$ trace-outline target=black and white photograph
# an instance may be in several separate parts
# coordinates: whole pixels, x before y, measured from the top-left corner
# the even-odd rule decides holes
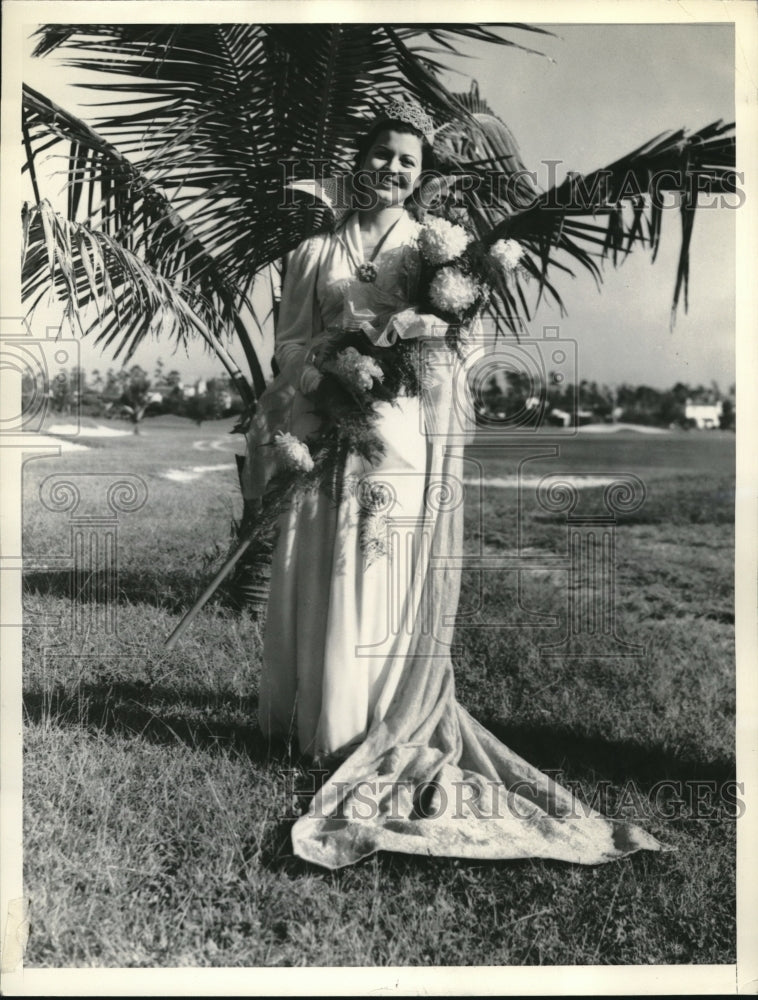
[[[6,2],[3,47],[2,470],[2,991],[7,995],[437,995],[749,993],[755,989],[755,880],[756,610],[755,215],[757,22],[752,4],[487,3],[462,11],[449,4]]]

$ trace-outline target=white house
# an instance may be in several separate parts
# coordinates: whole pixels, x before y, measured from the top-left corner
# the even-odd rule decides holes
[[[572,417],[570,413],[558,408],[554,408],[550,410],[549,417],[556,423],[560,422],[563,427],[569,427],[572,421]]]
[[[700,431],[710,430],[721,425],[721,400],[716,403],[694,403],[689,398],[684,405],[684,420],[695,420],[695,425]]]
[[[714,404],[694,403],[688,398],[685,404],[685,419],[694,421],[698,429],[712,429],[720,427],[720,420],[722,413],[722,402],[719,401]]]
[[[207,382],[201,378],[195,381],[194,386],[187,386],[184,390],[184,396],[188,398],[205,395],[207,391]]]
[[[549,413],[550,421],[556,424],[560,423],[564,427],[577,426],[593,422],[595,421],[595,415],[591,410],[577,409],[574,414],[558,408],[552,408]]]

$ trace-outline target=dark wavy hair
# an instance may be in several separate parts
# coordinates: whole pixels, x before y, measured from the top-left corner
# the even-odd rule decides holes
[[[367,154],[380,132],[391,130],[403,134],[415,135],[421,141],[422,160],[421,167],[423,171],[436,169],[437,163],[433,148],[423,133],[407,122],[400,119],[390,118],[377,118],[358,142],[357,151],[353,166],[354,172],[360,169]]]

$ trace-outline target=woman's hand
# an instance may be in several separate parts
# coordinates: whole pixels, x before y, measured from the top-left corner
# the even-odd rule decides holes
[[[374,341],[377,346],[390,346],[400,339],[444,339],[448,324],[443,320],[431,313],[419,313],[415,308],[408,308],[393,315],[378,338]]]
[[[345,333],[344,328],[339,326],[330,326],[324,330],[315,338],[311,342],[307,353],[305,357],[305,364],[320,369],[324,361],[332,350],[334,341],[340,338]]]
[[[306,395],[316,390],[323,379],[323,375],[315,365],[310,363],[306,363],[301,374],[299,384],[300,392]]]

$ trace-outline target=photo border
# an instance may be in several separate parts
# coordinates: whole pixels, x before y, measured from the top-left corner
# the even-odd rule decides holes
[[[737,170],[743,174],[747,200],[737,218],[736,377],[738,401],[735,576],[736,580],[737,690],[737,780],[744,783],[747,808],[737,827],[737,965],[413,968],[285,969],[12,969],[2,975],[2,992],[7,996],[52,995],[348,995],[352,993],[459,995],[685,994],[753,992],[758,975],[757,867],[758,813],[756,744],[758,691],[756,626],[758,547],[756,496],[758,492],[755,429],[758,425],[755,386],[758,373],[757,318],[754,270],[758,255],[757,183],[758,135],[754,81],[758,72],[758,8],[753,4],[699,0],[680,5],[660,0],[617,0],[613,3],[536,0],[476,4],[477,23],[515,21],[530,23],[733,23],[736,31],[735,102],[737,129]],[[23,157],[20,136],[21,39],[26,25],[58,21],[89,23],[103,20],[104,6],[91,0],[6,0],[3,7],[2,162],[0,210],[5,224],[0,263],[0,317],[21,317],[18,260],[19,233],[8,220],[18,220],[18,183]],[[106,9],[108,22],[309,21],[443,21],[462,21],[460,5],[449,0],[373,3],[369,0],[279,0],[273,3],[194,0],[153,2],[110,0]],[[23,932],[21,861],[21,627],[0,628],[0,647],[5,667],[0,676],[1,730],[0,920],[5,962],[10,964],[16,935]],[[3,539],[20,550],[21,524],[19,501],[23,463],[21,448],[11,443],[1,452]],[[0,581],[4,621],[20,621],[20,561],[7,546]],[[2,405],[6,412],[20,412],[20,383],[2,372]]]

